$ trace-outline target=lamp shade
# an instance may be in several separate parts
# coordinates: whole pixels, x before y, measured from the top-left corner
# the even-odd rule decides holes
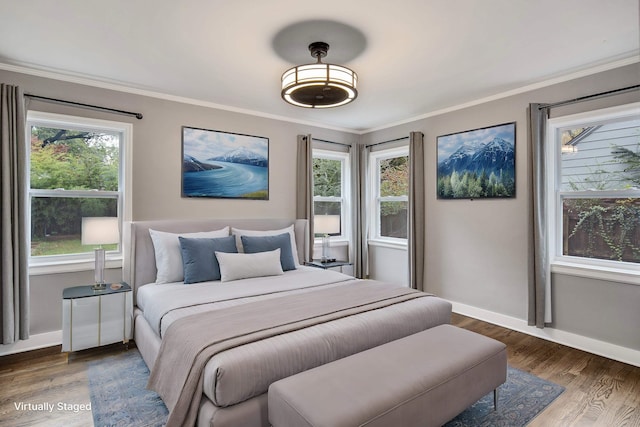
[[[119,226],[117,217],[84,217],[82,220],[81,245],[97,245],[119,243],[120,239]]]
[[[340,215],[315,215],[314,218],[314,233],[323,234],[333,234],[340,233]]]

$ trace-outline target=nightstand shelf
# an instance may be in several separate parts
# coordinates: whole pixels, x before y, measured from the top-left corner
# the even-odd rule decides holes
[[[133,297],[130,286],[123,282],[118,284],[108,284],[105,290],[93,290],[90,285],[67,288],[63,290],[63,309],[62,324],[63,334],[62,351],[75,351],[120,342],[127,343],[132,337]]]
[[[353,264],[347,261],[340,261],[340,260],[328,262],[323,262],[319,260],[314,260],[310,262],[306,262],[305,265],[324,269],[329,269],[352,265]]]

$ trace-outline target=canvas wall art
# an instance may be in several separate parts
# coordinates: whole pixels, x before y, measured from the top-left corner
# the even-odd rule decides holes
[[[516,123],[514,122],[440,136],[437,139],[437,198],[442,199],[510,198],[515,197],[515,141]]]
[[[182,126],[182,137],[183,160],[182,169],[182,197],[198,197],[267,200],[269,196],[269,138]]]

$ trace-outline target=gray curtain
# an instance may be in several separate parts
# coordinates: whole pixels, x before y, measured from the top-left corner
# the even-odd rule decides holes
[[[29,338],[29,289],[26,217],[27,191],[27,148],[25,135],[26,127],[26,115],[23,92],[19,87],[4,84],[0,84],[0,203],[1,224],[0,233],[0,279],[1,291],[0,296],[2,344],[9,344]]]
[[[420,132],[410,132],[409,155],[409,180],[408,225],[408,248],[409,270],[409,284],[411,288],[417,289],[423,291],[424,287],[425,239],[425,197],[424,146],[424,135]]]
[[[312,144],[312,138],[310,134],[308,135],[297,135],[297,173],[296,182],[297,186],[296,207],[296,218],[301,219],[307,219],[309,223],[309,233],[306,237],[310,250],[306,261],[310,261],[313,256],[313,245],[314,241],[313,218],[314,213],[313,202],[313,167]]]
[[[546,186],[547,166],[545,162],[547,147],[546,135],[548,110],[539,108],[541,104],[531,103],[529,107],[529,127],[530,157],[531,161],[530,170],[530,193],[532,197],[530,204],[529,274],[528,301],[528,324],[542,328],[551,322],[550,301],[550,268],[548,258],[548,239],[546,215],[547,205],[546,207],[547,195]]]
[[[350,148],[352,195],[352,238],[351,261],[353,265],[355,278],[367,278],[369,274],[368,267],[368,243],[369,219],[366,202],[367,198],[367,185],[368,163],[370,148],[363,145],[354,144]]]

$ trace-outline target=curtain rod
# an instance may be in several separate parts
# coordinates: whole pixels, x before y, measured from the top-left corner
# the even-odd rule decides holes
[[[400,141],[405,139],[409,139],[408,135],[404,137],[402,137],[391,140],[375,143],[367,145],[364,146],[367,148],[383,144]]]
[[[140,113],[132,112],[128,111],[99,106],[88,104],[76,102],[47,97],[29,94],[24,93],[24,96],[30,98],[46,102],[77,106],[85,108],[109,112],[124,115],[133,116],[140,120],[144,116]]]
[[[631,91],[636,90],[640,90],[640,85],[636,85],[599,93],[591,95],[584,96],[569,100],[567,100],[550,104],[544,104],[538,107],[539,110],[550,109],[555,107],[567,105],[593,99],[605,97],[617,94]]]
[[[343,146],[347,147],[351,147],[351,145],[349,144],[325,140],[312,137],[312,141],[315,141],[313,140],[320,142],[334,144]]]

